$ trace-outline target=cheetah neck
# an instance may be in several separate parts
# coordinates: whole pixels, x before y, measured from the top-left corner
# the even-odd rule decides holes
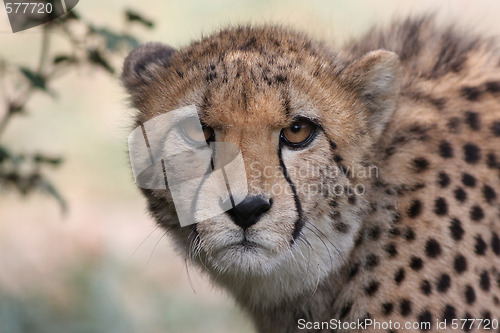
[[[363,219],[363,223],[351,253],[346,259],[345,265],[336,271],[332,271],[327,277],[320,282],[314,290],[305,290],[300,294],[284,298],[281,302],[271,305],[265,302],[259,305],[253,304],[250,308],[245,300],[236,299],[251,315],[259,332],[288,332],[297,330],[299,322],[327,322],[332,319],[354,321],[364,318],[369,317],[365,306],[369,297],[365,289],[370,286],[372,258],[373,253],[391,255],[391,249],[386,246],[396,232],[399,219],[399,214],[396,207],[397,187],[379,183],[374,188],[369,201],[369,209]],[[374,226],[374,220],[378,223]]]

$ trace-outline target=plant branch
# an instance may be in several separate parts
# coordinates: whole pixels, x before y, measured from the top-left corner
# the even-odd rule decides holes
[[[29,99],[34,91],[35,87],[30,86],[24,95],[20,97],[17,101],[11,101],[7,103],[6,107],[6,111],[4,115],[0,121],[0,137],[1,137],[13,115],[21,109],[22,109]],[[42,75],[45,70],[49,48],[49,32],[47,26],[43,30],[41,49],[38,67],[37,74]]]

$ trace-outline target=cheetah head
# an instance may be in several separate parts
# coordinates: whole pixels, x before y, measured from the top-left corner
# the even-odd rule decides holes
[[[180,227],[170,188],[159,189],[143,188],[151,213],[160,225],[166,229],[181,254],[209,273],[215,282],[231,290],[242,302],[251,304],[265,299],[276,301],[308,289],[313,290],[320,280],[340,269],[348,259],[365,214],[369,207],[367,198],[376,176],[371,164],[374,154],[374,143],[379,139],[395,108],[398,85],[399,60],[395,54],[384,50],[373,51],[354,61],[343,61],[341,54],[330,53],[324,45],[312,41],[301,35],[278,28],[238,28],[226,30],[179,50],[157,43],[146,44],[132,52],[125,61],[122,80],[138,113],[134,121],[139,126],[161,115],[190,106],[196,110],[208,145],[220,142],[230,143],[239,148],[244,166],[247,190],[244,194],[233,191],[230,196],[219,200],[233,200],[231,209],[206,219],[195,219],[196,224]],[[196,205],[205,206],[203,195],[197,198]],[[166,141],[161,145],[172,146],[179,144]]]

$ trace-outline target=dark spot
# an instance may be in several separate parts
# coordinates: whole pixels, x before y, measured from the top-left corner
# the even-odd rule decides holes
[[[337,154],[335,154],[334,157],[334,161],[338,163],[342,161],[343,161],[343,160],[342,156],[341,156]]]
[[[423,266],[423,261],[421,258],[414,256],[412,256],[410,260],[410,266],[413,270],[417,271],[421,269]]]
[[[471,220],[476,221],[476,222],[481,220],[484,218],[484,214],[483,210],[480,206],[476,205],[472,207],[470,211],[470,216]]]
[[[389,316],[392,312],[394,307],[393,304],[394,303],[388,302],[382,304],[382,313],[387,316],[388,314]]]
[[[490,287],[490,280],[488,272],[485,270],[481,273],[480,278],[480,282],[479,284],[482,290],[487,291],[489,291]]]
[[[489,81],[485,83],[486,92],[487,91],[494,94],[500,92],[500,81]]]
[[[368,237],[372,240],[376,240],[380,237],[381,231],[381,230],[379,226],[375,226],[371,228],[368,233]]]
[[[462,202],[463,202],[467,199],[467,195],[465,191],[461,187],[457,187],[454,192],[455,197],[457,201]]]
[[[438,182],[439,186],[443,188],[449,185],[450,183],[450,177],[444,172],[440,172],[438,175]]]
[[[474,187],[476,184],[476,178],[470,174],[464,173],[462,176],[462,183],[466,186],[470,187]]]
[[[460,118],[456,117],[453,117],[449,119],[447,123],[447,126],[451,133],[458,133],[460,129],[460,125],[461,121]]]
[[[474,325],[474,321],[471,320],[472,318],[471,314],[467,312],[466,312],[462,320],[462,317],[461,320],[462,324],[463,326],[464,324],[463,329],[465,332],[469,332],[473,327]]]
[[[474,290],[472,286],[468,285],[467,285],[464,293],[467,304],[471,305],[472,304],[474,303],[476,299],[476,295]]]
[[[415,240],[416,236],[414,231],[409,226],[404,235],[404,237],[407,241],[411,241]]]
[[[388,243],[384,248],[384,250],[388,253],[391,258],[396,256],[398,253],[396,247],[393,243]]]
[[[431,294],[432,290],[432,287],[429,281],[427,280],[423,280],[420,286],[420,288],[423,294],[427,295]]]
[[[452,158],[453,156],[453,148],[449,142],[444,140],[439,144],[439,155],[444,158]]]
[[[401,233],[399,229],[400,228],[394,227],[392,227],[389,231],[389,237],[392,238],[399,236]]]
[[[422,209],[422,204],[420,200],[413,200],[407,212],[407,213],[410,218],[414,218],[418,216],[421,213]]]
[[[356,204],[357,200],[357,199],[355,195],[352,195],[348,197],[348,202],[353,205]]]
[[[215,72],[211,72],[207,74],[205,78],[207,82],[211,82],[215,80],[217,77],[217,73]]]
[[[500,121],[494,121],[491,127],[491,130],[494,136],[500,136]]]
[[[490,321],[492,320],[492,315],[490,311],[483,311],[480,318]]]
[[[368,270],[370,270],[377,266],[379,262],[379,258],[375,255],[374,254],[370,254],[366,257],[366,261],[365,266]]]
[[[480,129],[480,121],[479,114],[476,112],[470,111],[466,111],[465,114],[465,122],[472,130],[476,131]]]
[[[182,72],[178,70],[177,69],[176,73],[180,78],[184,78],[184,76],[183,72]]]
[[[454,260],[454,268],[457,273],[460,274],[467,270],[467,261],[465,257],[461,254],[457,254]]]
[[[407,299],[402,299],[400,303],[400,311],[401,315],[405,317],[411,314],[411,302]]]
[[[491,246],[494,253],[498,256],[500,255],[500,239],[498,235],[494,231],[492,234],[491,242]]]
[[[430,329],[432,326],[432,314],[427,310],[425,310],[419,315],[418,320],[420,323],[420,329],[423,330],[430,330]]]
[[[256,49],[256,44],[257,40],[254,36],[250,38],[250,39],[246,44],[239,48],[244,51],[248,51],[250,49]]]
[[[331,140],[329,140],[330,147],[334,150],[337,148],[337,144]]]
[[[461,95],[465,98],[471,101],[478,101],[481,96],[483,92],[479,87],[469,86],[465,86],[461,88]]]
[[[356,276],[359,271],[359,267],[360,267],[359,263],[355,263],[351,268],[349,272],[349,277],[348,275],[349,280],[350,280]]]
[[[483,195],[486,201],[491,204],[493,200],[494,201],[496,199],[497,195],[493,188],[492,187],[488,185],[484,185],[483,188]]]
[[[470,143],[468,143],[463,146],[465,161],[470,164],[472,164],[476,163],[480,160],[481,156],[481,152],[479,147],[477,145]]]
[[[454,319],[456,319],[456,309],[451,305],[447,304],[443,312],[443,321],[446,320],[447,322],[451,322]]]
[[[425,184],[423,183],[419,183],[412,185],[409,189],[410,191],[415,192],[421,189],[425,188]]]
[[[500,168],[499,163],[497,161],[496,155],[492,153],[489,153],[487,156],[487,164],[488,168]]]
[[[405,270],[402,268],[400,268],[396,273],[394,277],[395,282],[399,285],[404,279],[405,277]]]
[[[439,279],[437,285],[437,290],[442,293],[445,293],[449,288],[451,284],[451,279],[449,275],[447,274],[442,274]]]
[[[435,258],[441,254],[441,248],[438,242],[434,239],[430,239],[426,242],[425,249],[426,255],[431,258]]]
[[[365,288],[365,292],[368,296],[372,296],[378,291],[380,284],[378,281],[372,280]]]
[[[364,239],[364,233],[362,230],[355,240],[354,246],[357,247],[359,247],[362,243]]]
[[[487,247],[487,245],[484,241],[480,235],[477,235],[475,239],[476,240],[475,247],[475,253],[478,255],[484,255],[486,251]]]
[[[287,77],[283,75],[279,74],[280,75],[275,76],[275,78],[274,78],[276,82],[281,83],[283,83],[287,81]]]
[[[352,302],[350,302],[342,308],[340,312],[340,319],[342,319],[346,317],[348,315],[352,308]]]
[[[415,158],[412,162],[413,169],[418,173],[425,171],[429,166],[429,164],[428,160],[422,157],[417,157],[419,158]]]
[[[338,222],[334,224],[334,228],[341,233],[348,233],[350,228],[349,227],[346,223],[342,222]]]
[[[461,225],[461,221],[459,219],[455,218],[453,219],[452,219],[450,227],[451,236],[454,240],[458,241],[461,240],[464,234],[464,231]]]
[[[438,198],[435,202],[435,207],[434,211],[436,215],[446,215],[448,212],[448,206],[446,200],[443,198]]]

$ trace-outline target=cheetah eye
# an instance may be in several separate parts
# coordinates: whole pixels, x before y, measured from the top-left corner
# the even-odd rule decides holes
[[[289,146],[294,147],[303,147],[310,143],[314,137],[316,132],[316,125],[308,119],[301,118],[295,121],[290,127],[284,128],[281,131],[280,138],[283,143]]]
[[[206,142],[211,142],[215,141],[215,132],[213,128],[205,125],[201,125],[203,136],[199,130],[200,125],[197,119],[188,119],[182,123],[181,127],[184,138],[191,143],[198,144]]]

